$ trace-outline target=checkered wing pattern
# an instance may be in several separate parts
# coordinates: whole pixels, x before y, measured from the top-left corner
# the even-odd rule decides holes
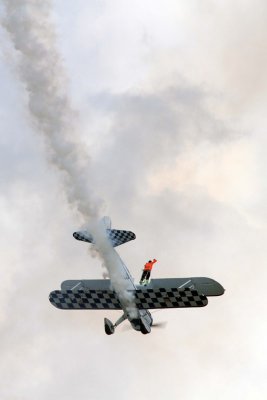
[[[112,246],[115,247],[127,242],[135,239],[136,237],[134,233],[129,231],[121,230],[117,230],[113,229],[111,230],[107,230],[108,236],[112,243]]]
[[[115,247],[127,242],[135,239],[136,237],[134,233],[129,231],[121,230],[109,229],[106,231],[107,235],[111,242],[113,247]],[[86,231],[79,231],[73,233],[74,238],[85,242],[93,243],[93,238],[91,234]]]
[[[137,290],[135,295],[136,297],[136,304],[137,308],[142,309],[174,308],[197,307],[202,307],[208,305],[208,300],[206,296],[200,293],[196,290],[188,288],[184,288],[183,290],[176,288],[167,289],[165,288],[160,288],[156,289],[147,289]]]
[[[79,290],[75,291],[69,290],[64,291],[56,290],[50,293],[49,298],[51,304],[60,309],[78,309],[76,310],[87,309],[96,310],[100,309],[104,310],[109,309],[121,309],[120,303],[116,295],[113,291],[109,290]]]
[[[86,242],[91,243],[93,242],[93,238],[92,235],[91,235],[86,231],[78,231],[73,233],[73,237],[78,240]]]
[[[170,289],[160,288],[158,289],[148,289],[136,290],[135,295],[135,301],[138,309],[178,308],[193,307],[202,307],[207,305],[208,303],[207,297],[196,290],[186,288],[182,290],[175,288]],[[52,305],[60,309],[92,309],[104,309],[122,309],[116,293],[111,290],[78,290],[74,291],[70,290],[63,291],[57,290],[50,293],[49,299]]]

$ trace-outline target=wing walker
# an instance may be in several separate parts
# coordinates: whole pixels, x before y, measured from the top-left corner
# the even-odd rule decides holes
[[[68,280],[61,283],[61,290],[55,290],[50,293],[49,298],[52,305],[61,310],[122,310],[123,314],[114,324],[108,319],[104,317],[104,326],[106,334],[110,335],[114,333],[117,326],[127,319],[128,319],[133,329],[144,334],[150,333],[153,326],[153,320],[149,310],[175,308],[182,308],[203,307],[208,304],[208,297],[223,295],[224,289],[220,284],[211,278],[201,277],[150,279],[151,271],[157,260],[149,260],[145,265],[139,284],[135,284],[133,279],[128,269],[117,253],[114,248],[122,244],[135,239],[135,233],[124,230],[111,229],[110,219],[106,220],[106,233],[112,245],[112,250],[117,258],[127,289],[133,300],[136,309],[134,313],[129,310],[129,302],[112,288],[110,279],[92,280]],[[74,239],[90,243],[94,243],[92,235],[86,231],[73,232]]]

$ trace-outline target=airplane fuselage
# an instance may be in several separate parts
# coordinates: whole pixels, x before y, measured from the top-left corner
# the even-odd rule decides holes
[[[127,299],[126,300],[121,296],[119,296],[121,305],[124,312],[124,316],[128,319],[132,326],[136,331],[140,331],[143,333],[150,333],[153,320],[151,314],[148,310],[141,310],[137,309],[134,304],[134,309],[130,308],[129,311],[129,303]],[[134,293],[137,289],[133,279],[127,267],[122,260],[114,248],[112,250],[116,255],[118,259],[118,263],[120,264],[120,269],[121,275],[124,280],[126,284],[127,289],[130,293]]]

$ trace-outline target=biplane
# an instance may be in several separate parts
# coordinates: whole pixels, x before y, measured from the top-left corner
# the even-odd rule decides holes
[[[175,278],[151,279],[147,285],[136,284],[128,269],[117,253],[114,248],[137,238],[133,232],[124,230],[111,229],[111,223],[109,217],[105,217],[105,231],[108,239],[112,245],[113,257],[116,257],[129,297],[123,295],[115,290],[110,279],[86,280],[67,280],[61,283],[61,290],[55,290],[50,293],[49,298],[52,305],[61,310],[122,310],[123,312],[119,319],[113,324],[109,319],[104,318],[104,328],[107,335],[113,334],[117,326],[127,319],[128,319],[134,330],[139,331],[143,334],[149,334],[153,325],[153,319],[150,310],[160,309],[181,308],[203,307],[207,305],[209,296],[221,296],[224,292],[224,288],[217,282],[211,278],[201,277]],[[73,233],[74,238],[78,240],[94,244],[94,238],[87,230],[79,231]],[[129,303],[134,304],[135,311],[129,308]]]

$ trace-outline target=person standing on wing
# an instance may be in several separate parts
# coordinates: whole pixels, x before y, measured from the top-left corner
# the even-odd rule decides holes
[[[143,272],[140,280],[140,284],[142,284],[147,285],[149,280],[150,276],[154,263],[158,262],[157,261],[155,258],[153,261],[149,260],[144,266]]]

